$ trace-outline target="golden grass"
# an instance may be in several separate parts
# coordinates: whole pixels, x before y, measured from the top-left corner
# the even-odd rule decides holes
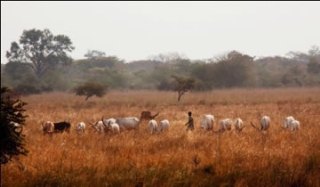
[[[25,131],[29,156],[19,158],[20,162],[15,160],[5,165],[2,172],[4,186],[133,186],[137,185],[154,186],[320,186],[320,88],[292,89],[247,89],[219,90],[210,92],[188,93],[183,97],[181,103],[176,102],[176,93],[170,92],[143,91],[111,92],[103,98],[93,98],[85,103],[84,98],[65,93],[53,93],[29,96],[21,99],[27,102],[27,121]],[[127,131],[118,135],[106,134],[97,134],[91,129],[87,130],[85,134],[77,134],[73,128],[71,133],[57,134],[51,137],[43,135],[40,126],[41,122],[47,120],[57,121],[70,120],[73,125],[81,121],[90,122],[101,119],[102,116],[109,117],[138,116],[143,109],[161,113],[156,120],[168,118],[172,126],[169,132],[153,135],[149,134],[145,123],[141,125],[139,131]],[[204,132],[199,128],[201,116],[207,113],[215,114],[216,119],[241,117],[247,126],[241,134],[232,131],[221,134],[216,134],[212,132]],[[280,126],[284,118],[291,114],[301,122],[301,130],[293,133],[283,130]],[[267,134],[260,133],[250,126],[250,122],[258,123],[260,115],[269,115],[272,121],[272,125]],[[186,132],[184,124],[187,120],[187,111],[193,111],[196,128],[195,132]]]

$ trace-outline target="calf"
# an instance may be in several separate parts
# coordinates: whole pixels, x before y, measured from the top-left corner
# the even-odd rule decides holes
[[[234,125],[237,132],[241,132],[245,126],[244,127],[243,120],[240,118],[236,118],[234,122]]]
[[[170,125],[169,120],[165,119],[163,120],[161,120],[158,127],[158,131],[162,132],[163,131],[169,130]]]
[[[289,125],[288,127],[291,131],[295,131],[300,129],[300,122],[297,120],[292,120]]]
[[[220,127],[219,131],[222,132],[226,131],[227,130],[231,130],[233,121],[231,119],[227,118],[226,119],[220,120],[220,121],[219,123]]]
[[[106,120],[102,120],[103,123],[105,127],[105,130],[110,131],[113,133],[120,133],[120,128],[118,124],[116,123],[116,119],[112,118],[110,118]]]
[[[83,122],[81,122],[77,124],[76,129],[78,133],[82,132],[83,134],[85,131],[86,124]]]
[[[158,126],[157,121],[156,121],[152,119],[153,120],[150,120],[148,124],[149,128],[151,134],[153,134],[157,132]]]
[[[261,130],[265,131],[266,129],[267,131],[270,126],[270,123],[271,121],[269,116],[263,116],[260,121],[261,129]]]
[[[293,116],[290,116],[286,117],[283,123],[283,127],[282,125],[283,128],[288,128],[290,125],[291,121],[294,121],[295,120]]]

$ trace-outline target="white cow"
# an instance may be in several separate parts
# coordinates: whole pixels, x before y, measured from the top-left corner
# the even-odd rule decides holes
[[[104,124],[106,130],[111,131],[113,133],[120,133],[120,129],[119,124],[116,123],[116,119],[112,118],[110,118],[106,120],[103,120],[103,124]]]
[[[163,120],[161,120],[159,124],[158,131],[162,132],[163,131],[168,130],[170,126],[169,120],[165,119]]]
[[[136,117],[127,117],[123,118],[120,118],[116,119],[116,122],[119,126],[121,130],[130,130],[135,129],[133,130],[139,129],[139,122],[140,122],[138,118]]]
[[[158,125],[156,120],[151,120],[148,122],[148,126],[151,134],[152,134],[156,133],[158,129]]]
[[[245,127],[242,119],[240,118],[236,118],[234,122],[234,126],[237,131],[240,132],[242,131],[244,127]]]
[[[219,123],[220,127],[219,131],[223,132],[223,131],[227,130],[231,130],[232,125],[233,121],[231,119],[227,118],[226,119],[220,120]]]
[[[270,127],[270,123],[271,121],[269,116],[263,116],[260,121],[261,129],[262,131],[263,129],[263,131],[268,129]]]
[[[108,129],[112,131],[110,132],[116,133],[120,133],[120,128],[118,124],[116,123],[109,123],[109,128]]]
[[[77,124],[76,129],[78,133],[82,132],[83,134],[85,132],[86,124],[83,122],[81,122]]]
[[[102,120],[97,121],[95,124],[92,125],[95,130],[100,133],[103,133],[105,130],[105,125],[104,125]]]
[[[289,124],[288,128],[292,131],[299,130],[300,128],[300,122],[297,120],[292,120]]]
[[[291,122],[291,121],[295,120],[293,116],[289,116],[287,117],[286,117],[283,124],[283,128],[288,128]]]
[[[214,125],[215,119],[213,115],[209,114],[205,115],[204,115],[201,121],[201,125],[200,125],[202,129],[208,130],[212,130]]]
[[[103,119],[103,122],[106,127],[109,123],[111,124],[112,123],[116,123],[116,119],[114,118],[110,118],[108,119]]]

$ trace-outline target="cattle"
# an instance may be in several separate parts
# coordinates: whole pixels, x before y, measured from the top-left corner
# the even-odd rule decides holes
[[[163,120],[161,120],[158,127],[158,131],[160,131],[160,132],[168,130],[170,126],[169,120],[165,119]]]
[[[106,120],[102,120],[105,127],[105,130],[111,131],[113,133],[120,133],[120,128],[118,124],[116,123],[116,119],[112,118],[110,118]]]
[[[287,117],[286,117],[283,123],[283,127],[282,125],[283,128],[288,128],[291,122],[291,121],[295,120],[293,116],[289,116]]]
[[[135,130],[139,129],[139,125],[140,121],[137,117],[123,117],[125,118],[120,118],[116,119],[116,122],[119,126],[121,130]]]
[[[261,129],[261,130],[265,131],[266,129],[267,131],[270,126],[270,123],[271,121],[269,116],[263,116],[260,121]]]
[[[292,131],[294,131],[300,129],[300,122],[299,121],[294,119],[295,120],[290,121],[288,128]]]
[[[71,124],[69,122],[63,121],[64,122],[60,122],[54,123],[54,132],[59,133],[61,133],[65,131],[68,132],[70,132]]]
[[[141,122],[143,120],[151,120],[155,118],[155,117],[159,115],[159,112],[154,115],[152,115],[150,111],[142,111],[141,114],[140,118]]]
[[[205,115],[204,115],[201,121],[201,124],[200,125],[202,129],[207,130],[212,130],[214,125],[215,119],[213,115],[209,114]]]
[[[236,130],[236,131],[241,132],[243,129],[245,127],[241,118],[236,118],[234,122],[234,126]]]
[[[261,131],[267,132],[265,131],[268,130],[270,126],[270,123],[271,121],[269,116],[263,116],[260,121],[260,129],[253,124],[253,122],[251,122],[252,127],[253,127],[258,130]]]
[[[120,133],[120,128],[118,124],[116,123],[109,123],[108,130],[112,132],[113,133]]]
[[[231,119],[227,118],[219,121],[220,128],[219,130],[220,132],[224,132],[226,130],[231,130],[233,121]]]
[[[91,123],[91,126],[97,131],[95,132],[102,133],[105,131],[105,126],[103,122],[103,120],[100,120],[94,123]]]
[[[153,134],[157,132],[158,128],[158,126],[157,121],[152,119],[152,121],[151,119],[148,123],[150,133]]]
[[[76,129],[78,133],[82,133],[80,132],[84,133],[85,131],[86,124],[83,122],[81,122],[77,124]]]
[[[293,116],[289,116],[285,118],[284,122],[282,127],[285,128],[287,128],[292,131],[298,130],[300,127],[300,122],[296,120],[295,120]]]
[[[114,118],[104,119],[102,118],[103,123],[105,127],[109,127],[107,126],[112,123],[116,123],[116,119]]]
[[[50,134],[54,132],[54,123],[50,121],[47,121],[41,124],[42,125],[42,129],[44,134]]]

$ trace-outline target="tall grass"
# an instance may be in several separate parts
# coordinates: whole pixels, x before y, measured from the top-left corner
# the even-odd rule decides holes
[[[27,112],[29,116],[25,130],[29,155],[25,157],[20,157],[18,161],[13,161],[3,167],[3,186],[133,186],[137,185],[154,186],[320,186],[320,88],[292,89],[219,90],[210,92],[188,93],[182,99],[182,103],[177,103],[176,93],[170,92],[143,91],[111,92],[103,98],[93,98],[86,102],[84,98],[65,93],[53,93],[29,96],[22,99],[28,102]],[[169,119],[171,124],[170,131],[162,134],[150,135],[144,122],[138,131],[126,131],[118,135],[106,134],[98,134],[89,128],[85,134],[76,134],[74,127],[70,133],[56,134],[52,137],[43,135],[40,126],[42,121],[50,120],[55,121],[70,120],[73,125],[81,121],[88,123],[106,117],[138,116],[143,109],[161,113],[156,119]],[[228,132],[221,134],[210,132],[204,132],[199,128],[201,116],[207,113],[213,113],[217,119],[241,117],[247,126],[242,133]],[[250,122],[258,123],[260,116],[265,114],[270,115],[272,122],[268,134],[261,134],[250,126]],[[283,130],[280,126],[286,115],[292,115],[301,122],[301,130],[293,133]],[[192,111],[196,124],[196,130],[192,132],[187,132],[184,125],[187,120],[187,111]]]

